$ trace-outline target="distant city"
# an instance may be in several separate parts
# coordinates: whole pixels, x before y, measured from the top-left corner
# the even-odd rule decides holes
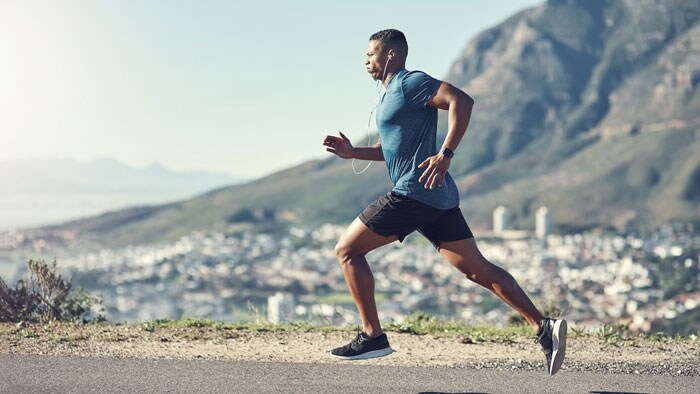
[[[162,318],[201,317],[224,321],[269,320],[273,322],[302,321],[324,324],[357,324],[359,319],[334,254],[334,245],[346,226],[326,224],[316,227],[287,227],[274,234],[245,232],[227,233],[193,233],[169,244],[109,250],[58,259],[58,269],[71,276],[74,284],[102,297],[107,319],[112,322],[144,321]],[[495,209],[493,231],[476,233],[478,245],[488,260],[507,269],[540,307],[556,307],[573,325],[595,329],[605,324],[626,324],[632,331],[700,332],[698,320],[683,323],[682,315],[700,311],[700,233],[690,225],[663,228],[649,234],[615,234],[593,231],[577,234],[554,234],[551,229],[551,213],[545,206],[537,209],[535,233],[509,228],[507,207]],[[506,324],[514,313],[492,294],[469,281],[441,257],[430,244],[418,235],[410,235],[404,244],[394,243],[370,253],[368,257],[374,272],[380,317],[385,322],[400,322],[410,313],[420,310],[445,318],[471,323]],[[52,242],[15,231],[0,234],[0,251],[32,250],[41,255],[51,250]]]

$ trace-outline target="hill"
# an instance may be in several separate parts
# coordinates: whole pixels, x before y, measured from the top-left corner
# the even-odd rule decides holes
[[[3,209],[3,214],[0,218],[0,229],[35,226],[62,222],[80,217],[92,216],[107,211],[145,203],[158,204],[185,199],[223,185],[229,185],[242,181],[223,173],[199,171],[174,171],[156,163],[143,167],[134,167],[110,158],[104,158],[88,161],[65,159],[16,158],[0,160],[0,184],[8,186],[0,196],[0,205]]]
[[[142,167],[131,166],[112,158],[103,158],[87,161],[81,161],[73,159],[56,159],[19,158],[0,160],[0,183],[13,185],[12,193],[56,193],[61,194],[81,192],[88,193],[141,192],[202,192],[217,186],[228,185],[242,180],[223,173],[200,171],[177,171],[169,169],[157,163]]]
[[[476,37],[454,63],[446,79],[475,97],[477,104],[468,142],[461,149],[464,158],[455,168],[467,206],[475,208],[477,222],[483,220],[497,202],[511,207],[520,223],[531,219],[533,208],[546,203],[554,213],[556,225],[593,226],[657,225],[666,221],[695,215],[699,198],[697,191],[700,156],[697,134],[700,103],[697,87],[700,80],[700,27],[698,21],[700,2],[696,1],[552,1],[517,15]]]
[[[686,220],[698,218],[700,199],[700,94],[700,2],[693,0],[632,1],[600,0],[581,1],[553,0],[518,14],[471,40],[454,62],[445,80],[467,91],[476,101],[472,122],[450,170],[460,186],[462,208],[473,227],[490,227],[491,210],[502,203],[511,209],[516,226],[528,229],[534,225],[533,211],[543,203],[551,208],[554,226],[562,229],[588,227],[627,227],[656,226],[671,220]],[[189,200],[161,206],[141,207],[68,223],[56,229],[108,239],[114,245],[165,240],[199,229],[217,230],[232,226],[273,225],[277,221],[307,224],[350,221],[365,205],[390,188],[384,165],[377,162],[362,176],[353,176],[349,162],[333,158],[304,164],[249,183],[215,190]],[[440,121],[440,131],[447,129],[444,115]]]

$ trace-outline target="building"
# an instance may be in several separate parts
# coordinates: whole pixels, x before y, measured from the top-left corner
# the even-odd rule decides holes
[[[289,322],[293,320],[295,305],[295,301],[293,295],[288,293],[277,292],[275,295],[268,297],[268,321],[276,324],[278,323]]]
[[[551,214],[546,206],[540,206],[536,212],[536,223],[535,230],[537,238],[544,239],[551,233]]]
[[[505,207],[501,205],[496,208],[493,212],[493,228],[494,234],[503,234],[505,230],[509,228],[510,223],[509,222],[509,212]]]

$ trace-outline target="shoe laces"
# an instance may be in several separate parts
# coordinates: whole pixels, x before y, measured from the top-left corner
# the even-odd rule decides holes
[[[542,320],[542,323],[539,331],[534,337],[534,341],[541,344],[541,341],[547,337],[548,335],[547,330],[547,326],[549,322],[550,318],[546,318]]]
[[[364,332],[358,332],[358,333],[354,340],[353,338],[352,344],[358,344],[364,341],[365,340],[365,336]]]

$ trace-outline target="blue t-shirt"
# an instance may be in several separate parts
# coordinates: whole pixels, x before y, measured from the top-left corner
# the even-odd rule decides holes
[[[377,109],[376,119],[382,150],[391,180],[394,184],[393,192],[403,195],[439,209],[451,209],[459,205],[459,196],[456,184],[448,172],[442,186],[432,189],[424,189],[425,184],[418,181],[425,168],[416,168],[420,163],[430,156],[436,155],[438,150],[436,143],[437,131],[437,108],[426,105],[442,82],[420,71],[408,71],[403,69],[393,76],[389,83]]]

